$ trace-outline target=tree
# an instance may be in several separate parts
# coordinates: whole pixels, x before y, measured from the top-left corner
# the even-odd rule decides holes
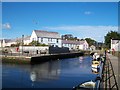
[[[77,41],[81,40],[76,37],[72,37],[74,36],[71,34],[64,34],[66,35],[62,35],[62,40],[67,40],[65,39],[70,40],[75,40],[73,41],[77,40]]]
[[[33,42],[29,43],[29,45],[36,46],[38,46],[40,43],[37,41],[31,41]]]
[[[104,38],[105,38],[105,44],[108,49],[110,49],[111,41],[111,39],[120,39],[120,33],[119,33],[115,31],[111,31],[109,32],[108,32]]]
[[[32,41],[32,42],[28,44],[31,46],[47,46],[49,45],[39,43],[38,41]]]
[[[88,42],[89,46],[97,44],[96,43],[96,41],[90,38],[86,38],[84,39]]]

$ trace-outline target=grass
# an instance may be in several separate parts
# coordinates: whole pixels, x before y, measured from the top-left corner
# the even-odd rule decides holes
[[[27,60],[26,58],[26,60],[22,58],[9,57],[2,57],[2,63],[7,63],[20,64],[30,64],[30,60]]]

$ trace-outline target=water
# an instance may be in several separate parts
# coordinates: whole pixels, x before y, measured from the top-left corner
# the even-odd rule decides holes
[[[65,59],[53,61],[51,61],[36,65],[21,65],[7,64],[3,64],[2,69],[2,87],[5,88],[72,88],[72,87],[77,85],[85,81],[94,80],[95,80],[96,76],[97,75],[93,73],[91,69],[91,62],[92,58],[90,57],[79,57],[77,58]]]

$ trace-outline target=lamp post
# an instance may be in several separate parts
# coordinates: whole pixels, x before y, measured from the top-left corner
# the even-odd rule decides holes
[[[23,56],[23,51],[24,39],[24,35],[22,35],[22,54]]]

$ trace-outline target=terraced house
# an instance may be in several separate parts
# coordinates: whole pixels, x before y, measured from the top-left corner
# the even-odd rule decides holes
[[[88,50],[89,46],[86,40],[79,41],[73,40],[62,40],[62,45],[63,47],[67,47],[71,50],[74,49],[75,50],[79,49],[80,50]]]

